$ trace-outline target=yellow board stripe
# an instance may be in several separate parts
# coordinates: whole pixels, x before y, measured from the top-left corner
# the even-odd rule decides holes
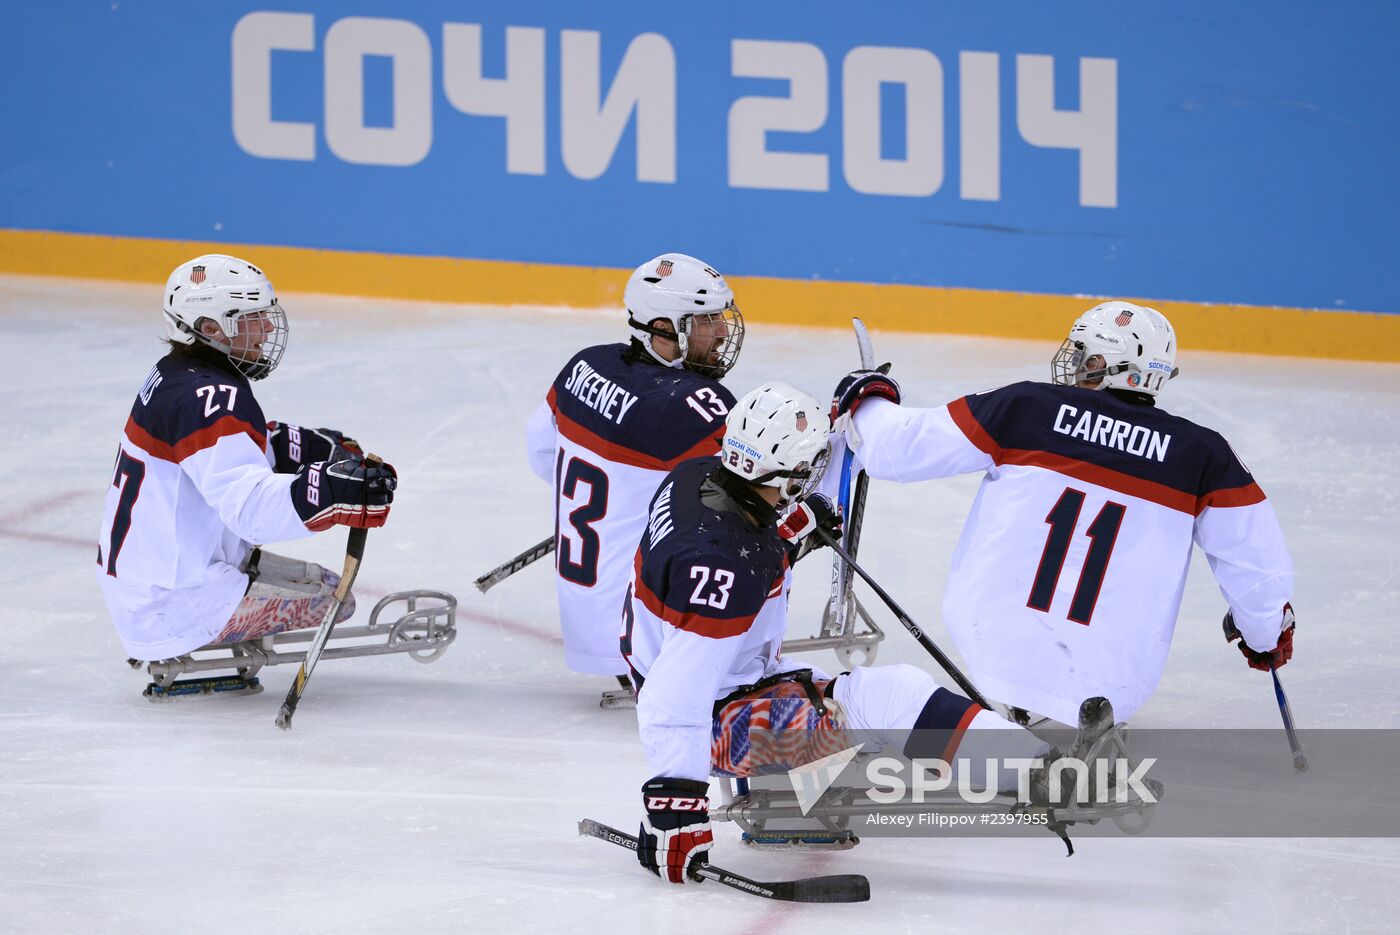
[[[459,303],[593,307],[619,305],[628,270],[501,261],[335,251],[296,247],[212,243],[0,229],[0,272],[162,283],[177,264],[202,253],[233,253],[266,268],[280,293],[317,292]],[[1075,316],[1096,302],[1096,298],[967,289],[735,276],[730,280],[746,317],[754,321],[821,327],[847,327],[851,315],[860,315],[870,327],[882,330],[994,336],[1059,341]],[[1400,314],[1191,303],[1118,296],[1158,308],[1171,319],[1183,348],[1279,355],[1400,362]]]

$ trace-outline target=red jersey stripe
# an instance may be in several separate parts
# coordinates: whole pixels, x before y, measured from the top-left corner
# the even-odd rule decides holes
[[[173,445],[163,442],[151,435],[130,417],[125,428],[126,437],[138,447],[152,455],[167,461],[177,463],[199,451],[211,447],[224,437],[246,434],[257,444],[260,450],[266,448],[266,434],[250,424],[231,415],[226,415],[209,425],[182,438]]]
[[[1150,501],[1190,515],[1198,515],[1207,507],[1233,507],[1251,505],[1265,500],[1264,492],[1254,483],[1235,488],[1215,491],[1199,496],[1090,462],[1040,450],[1004,449],[995,442],[973,415],[964,397],[949,403],[948,409],[955,423],[973,445],[992,456],[996,464],[1013,464],[1039,467],[1131,496]]]
[[[955,756],[958,747],[966,731],[977,714],[986,710],[974,702],[967,709],[954,730],[943,752],[941,759],[945,762],[951,764]]]
[[[1267,498],[1255,482],[1249,484],[1234,488],[1213,491],[1199,498],[1196,512],[1198,514],[1208,507],[1236,507],[1252,505],[1262,502]]]
[[[688,611],[678,611],[666,605],[646,584],[640,575],[640,554],[638,554],[634,594],[649,612],[676,628],[714,639],[722,639],[739,635],[748,631],[757,617],[757,613],[743,616],[728,618],[719,618]]]
[[[612,462],[657,471],[668,471],[684,461],[694,458],[719,453],[722,436],[706,436],[686,452],[667,460],[660,459],[643,451],[605,439],[571,419],[558,409],[556,390],[552,387],[547,398],[554,415],[558,430],[564,437]]]
[[[1196,515],[1197,499],[1194,495],[1151,481],[1088,462],[1038,450],[1009,449],[1004,451],[999,463],[1040,467],[1124,494],[1153,502],[1190,515]]]
[[[958,427],[977,448],[992,456],[996,463],[1001,463],[1002,448],[991,437],[973,415],[964,397],[948,403],[949,412]]]

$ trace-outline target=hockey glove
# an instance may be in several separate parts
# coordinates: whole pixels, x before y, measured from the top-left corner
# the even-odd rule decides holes
[[[835,390],[830,417],[833,422],[847,413],[853,413],[864,400],[871,397],[885,398],[897,404],[902,400],[898,383],[887,375],[888,363],[875,370],[858,370],[849,374],[841,380]]]
[[[787,542],[793,550],[792,562],[796,561],[825,544],[823,538],[812,534],[820,527],[835,539],[841,539],[841,519],[830,499],[821,494],[812,494],[797,504],[781,519],[777,529],[779,536]]]
[[[713,844],[713,835],[708,813],[708,782],[664,777],[655,777],[642,786],[643,803],[647,813],[640,826],[637,854],[641,865],[671,883],[700,882],[701,878],[692,874],[696,866],[707,862],[707,855]]]
[[[326,428],[311,429],[288,423],[268,421],[268,442],[274,457],[274,470],[278,473],[295,473],[306,465],[318,462],[334,462],[351,455],[363,457],[361,446],[354,440],[335,430]]]
[[[389,514],[397,479],[396,470],[388,463],[370,464],[357,455],[330,463],[318,462],[309,465],[292,481],[291,492],[294,504],[305,525],[313,531],[323,531],[334,525],[368,528],[383,526]]]
[[[1283,628],[1274,649],[1266,651],[1256,651],[1245,643],[1240,632],[1234,623],[1232,610],[1226,612],[1222,625],[1227,642],[1239,641],[1239,648],[1251,668],[1264,671],[1284,666],[1293,656],[1293,638],[1296,624],[1291,604],[1285,603],[1283,610]]]

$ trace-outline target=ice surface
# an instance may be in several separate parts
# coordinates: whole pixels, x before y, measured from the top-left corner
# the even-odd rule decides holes
[[[129,670],[92,577],[98,521],[119,430],[149,365],[160,355],[159,287],[0,276],[4,456],[0,469],[0,932],[240,932],[895,932],[1391,932],[1400,909],[1400,847],[1393,840],[1242,840],[1085,839],[1071,860],[1054,838],[873,840],[841,854],[770,854],[742,850],[733,825],[717,824],[716,862],[761,880],[842,871],[868,874],[874,900],[848,908],[774,905],[710,884],[677,891],[642,873],[627,852],[574,834],[584,815],[633,829],[645,770],[631,712],[596,708],[603,680],[570,674],[561,663],[551,587],[542,565],[479,596],[471,579],[549,533],[549,495],[525,464],[522,427],[557,369],[580,346],[620,339],[621,313],[466,307],[286,294],[293,341],[280,370],[256,389],[268,417],[344,429],[396,464],[404,481],[388,527],[371,533],[358,589],[363,599],[401,588],[434,587],[458,594],[460,639],[439,663],[423,667],[401,656],[327,662],[318,668],[290,734],[272,725],[294,667],[263,670],[264,695],[152,705],[140,697],[145,677]],[[1275,502],[1297,563],[1298,656],[1282,673],[1300,727],[1400,727],[1400,525],[1391,467],[1400,461],[1400,366],[1192,353],[1186,334],[1181,376],[1163,396],[1167,408],[1223,431]],[[1221,597],[1198,555],[1163,685],[1135,719],[1139,725],[1275,727],[1279,720],[1267,676],[1249,670],[1220,637]],[[951,651],[937,617],[948,557],[978,480],[966,478],[912,486],[872,485],[862,550],[863,563]],[[1046,375],[1052,348],[1038,343],[892,334],[874,330],[877,357],[892,358],[910,404],[934,404],[965,392]],[[825,395],[857,357],[850,332],[775,328],[756,322],[730,384],[736,394],[774,377]],[[805,636],[826,593],[826,569],[821,561],[798,577],[792,617]],[[284,550],[339,568],[345,536],[332,532]],[[879,661],[930,664],[918,647],[892,624]],[[1290,768],[1280,731],[1280,769]]]

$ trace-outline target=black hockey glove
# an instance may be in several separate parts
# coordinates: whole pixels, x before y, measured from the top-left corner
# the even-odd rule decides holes
[[[1228,643],[1239,640],[1238,648],[1251,668],[1265,672],[1284,666],[1293,656],[1293,638],[1296,624],[1291,604],[1285,603],[1282,613],[1282,628],[1276,645],[1272,650],[1256,651],[1246,644],[1241,633],[1235,625],[1232,611],[1227,611],[1221,625]]]
[[[268,441],[274,457],[274,471],[278,473],[295,473],[307,465],[318,462],[335,462],[350,456],[364,456],[361,446],[353,439],[334,429],[322,428],[311,429],[288,423],[268,421]]]
[[[656,777],[643,784],[642,793],[646,816],[640,825],[637,855],[641,865],[671,883],[700,882],[701,878],[692,874],[696,866],[707,862],[707,855],[714,842],[708,811],[708,782],[664,777]]]
[[[877,397],[887,399],[897,404],[902,400],[898,384],[886,374],[890,365],[887,363],[874,370],[858,370],[849,374],[841,380],[835,391],[830,416],[833,423],[842,415],[853,412],[866,398]]]
[[[791,561],[794,562],[826,544],[821,537],[813,534],[819,527],[838,541],[841,536],[841,518],[829,498],[821,494],[812,494],[792,507],[781,519],[777,529],[779,536],[787,542],[793,550]]]
[[[308,465],[293,481],[291,491],[294,504],[305,525],[313,531],[323,531],[336,524],[362,528],[382,527],[388,517],[398,476],[391,464],[381,462],[372,464],[356,455],[331,463],[319,462]]]

